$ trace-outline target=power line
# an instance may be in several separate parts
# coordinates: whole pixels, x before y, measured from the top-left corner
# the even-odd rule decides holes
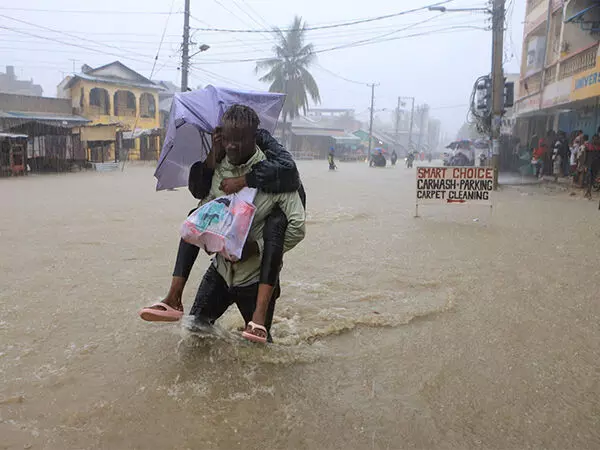
[[[115,49],[146,58],[153,59],[153,57],[148,55],[143,54],[124,49],[120,47],[108,44],[100,43],[96,41],[79,36],[74,35],[30,22],[0,14],[0,16],[14,21],[22,23],[65,36],[92,43],[92,44]],[[42,36],[35,34],[0,25],[0,28],[10,31],[38,38],[63,44],[68,46],[80,48],[92,51],[122,58],[126,58],[130,60],[134,61],[137,60],[128,56],[104,51],[99,49],[69,42],[46,36]]]
[[[14,11],[33,12],[65,13],[74,14],[124,14],[147,15],[170,15],[172,12],[163,12],[141,11],[133,11],[111,10],[77,10],[55,9],[28,8],[0,7],[0,10]],[[177,12],[178,15],[182,12]]]
[[[88,35],[104,35],[115,36],[119,35],[134,36],[156,36],[155,34],[143,33],[139,33],[117,32],[96,32],[65,30],[60,30],[63,32],[68,33]],[[173,37],[181,37],[176,34],[170,34],[166,36]],[[16,28],[17,30],[24,31],[31,31],[28,29],[24,29]]]
[[[310,31],[343,27],[352,26],[360,24],[383,20],[422,11],[427,10],[431,7],[438,6],[454,1],[455,0],[446,0],[421,7],[390,14],[374,17],[354,20],[352,21],[335,24],[307,27],[302,28],[303,31]],[[266,33],[264,32],[274,33],[294,31],[300,31],[300,29],[282,28],[271,30],[241,29],[206,28],[197,28],[201,31],[236,33]]]
[[[89,42],[93,44],[116,49],[123,51],[125,50],[121,47],[115,46],[110,44],[102,43],[83,37],[74,35],[67,33],[41,25],[4,15],[5,14],[0,14],[0,16],[10,20],[25,24],[48,31],[55,33],[87,42]],[[67,43],[53,39],[49,37],[40,36],[29,33],[19,31],[18,33],[24,34],[48,40],[54,40],[54,41],[68,45],[85,48],[80,45],[76,45],[71,43]],[[152,58],[152,56],[140,54],[139,53],[136,55]],[[2,26],[0,28],[11,30],[11,28]]]
[[[393,26],[377,27],[373,31],[359,30],[347,30],[341,33],[338,33],[326,35],[312,36],[309,39],[312,44],[317,45],[323,45],[326,43],[330,45],[339,45],[346,42],[339,42],[340,38],[347,37],[363,37],[360,35],[365,35],[365,37],[379,38],[386,35],[380,34],[381,30],[390,34],[404,30],[406,28],[398,28],[398,25]],[[210,41],[215,48],[227,49],[231,47],[240,47],[233,41]],[[424,21],[406,25],[414,29],[425,30],[439,27],[439,25],[421,25]],[[479,24],[483,22],[479,19],[469,21],[445,22],[445,24],[458,26],[463,25]],[[245,51],[237,51],[235,52],[228,52],[226,53],[216,52],[220,55],[245,54]],[[259,44],[271,44],[263,39],[259,40],[249,41],[245,40],[244,42],[251,42]],[[216,53],[211,52],[211,56]]]
[[[42,36],[22,31],[17,31],[6,26],[0,25],[0,29],[4,29],[22,34],[39,38],[45,40],[56,42],[61,44],[86,50],[98,53],[116,57],[144,63],[148,63],[148,61],[145,61],[124,55],[106,51],[99,49],[82,45],[72,43],[59,40],[54,38]],[[150,59],[152,59],[152,56],[142,55]]]
[[[401,36],[383,38],[375,38],[357,41],[328,48],[314,51],[314,54],[319,54],[343,49],[352,48],[392,41],[405,39],[442,33],[446,34],[452,31],[481,30],[489,31],[488,28],[472,26],[454,26],[430,31]],[[268,60],[272,58],[247,58],[249,59],[228,60],[210,61],[205,61],[205,64],[241,63],[246,62],[258,62]]]
[[[251,11],[256,15],[266,28],[274,28],[252,7],[252,5],[244,0],[241,0],[242,3],[247,6],[250,11]]]
[[[361,82],[349,79],[330,70],[325,68],[321,64],[317,63],[316,62],[315,67],[333,76],[353,84],[361,85],[366,86],[370,86],[370,84],[365,82]]]
[[[161,48],[162,47],[166,32],[171,15],[170,13],[167,17],[161,38],[156,55],[154,59],[153,65],[150,74],[149,79],[152,80],[156,66]],[[175,0],[172,0],[170,11],[172,12],[175,2]]]
[[[232,2],[240,11],[246,15],[249,19],[260,27],[261,27],[265,26],[259,22],[250,14],[244,9],[240,5],[237,1],[238,0],[232,0]],[[267,26],[267,28],[272,28],[269,26]]]
[[[247,43],[236,37],[234,37],[235,40],[239,42],[239,45],[240,43],[242,47],[248,47],[253,49],[257,51],[261,51],[252,45]],[[235,17],[238,17],[225,7],[217,0],[212,0]],[[201,23],[206,23],[198,19],[191,14],[190,13],[190,18],[197,21]],[[201,30],[199,27],[196,31]]]

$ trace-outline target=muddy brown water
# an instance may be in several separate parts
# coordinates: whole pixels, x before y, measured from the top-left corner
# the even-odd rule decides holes
[[[148,324],[136,317],[138,308],[159,299],[167,290],[176,250],[179,224],[194,202],[186,190],[155,193],[151,167],[128,167],[124,173],[85,173],[0,180],[0,449],[507,449],[600,449],[600,357],[599,214],[597,204],[538,186],[502,189],[492,217],[486,207],[425,207],[421,219],[414,219],[414,172],[403,167],[370,170],[365,164],[339,163],[339,172],[329,173],[325,162],[300,162],[308,197],[307,239],[284,259],[283,290],[273,331],[277,344],[263,348],[242,341],[237,330],[241,322],[234,308],[220,322],[219,337],[203,338],[189,334],[180,325]],[[184,299],[188,308],[208,259],[198,260]]]

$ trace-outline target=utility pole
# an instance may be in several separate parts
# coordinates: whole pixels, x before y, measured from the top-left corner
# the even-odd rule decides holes
[[[399,135],[399,123],[400,115],[401,97],[398,97],[397,104],[396,114],[395,129],[395,139],[396,145],[395,143],[394,149],[397,150]]]
[[[372,142],[372,131],[373,125],[374,105],[374,101],[375,85],[373,82],[371,85],[370,83],[371,89],[371,102],[370,115],[369,136],[368,158],[369,162],[371,158]]]
[[[428,106],[426,105],[422,105],[424,106],[418,108],[418,110],[420,114],[420,125],[418,143],[417,152],[420,152],[421,146],[422,144],[423,134],[425,126],[425,121],[428,110]]]
[[[413,126],[414,116],[415,102],[415,98],[411,96],[412,101],[411,114],[410,118],[409,131],[408,141],[409,153],[411,150],[412,140]]]
[[[504,106],[504,89],[505,83],[503,69],[503,45],[504,23],[505,0],[493,0],[492,17],[493,36],[492,61],[492,115],[491,126],[492,148],[493,152],[492,157],[492,164],[494,171],[494,190],[498,185],[498,179],[500,144],[500,129]]]
[[[184,20],[183,35],[182,53],[181,76],[181,91],[185,93],[188,89],[188,82],[189,60],[190,60],[189,53],[190,36],[189,33],[190,29],[189,25],[190,13],[190,0],[185,0]]]

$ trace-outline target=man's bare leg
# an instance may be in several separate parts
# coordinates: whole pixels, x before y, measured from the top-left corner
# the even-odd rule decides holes
[[[194,264],[199,252],[199,248],[180,240],[174,270],[170,287],[166,296],[162,302],[179,311],[183,311],[182,299],[183,291]],[[151,307],[151,309],[162,310],[166,310],[165,306],[157,305]]]
[[[252,318],[252,322],[257,325],[265,326],[267,312],[274,290],[274,286],[267,284],[263,284],[259,284],[256,305]],[[256,329],[252,330],[252,327],[247,327],[246,331],[254,334],[260,337],[267,338],[267,333],[260,329]]]
[[[169,290],[166,296],[162,301],[162,302],[175,309],[183,312],[182,296],[187,280],[186,278],[177,276],[173,276]],[[155,305],[149,309],[165,310],[165,308],[159,305]]]

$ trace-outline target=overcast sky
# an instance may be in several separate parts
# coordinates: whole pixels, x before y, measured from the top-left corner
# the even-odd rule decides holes
[[[432,108],[432,115],[442,120],[444,131],[454,134],[464,121],[469,97],[475,78],[490,71],[491,57],[491,32],[466,28],[490,26],[487,15],[480,13],[441,13],[424,11],[357,25],[308,32],[308,39],[320,53],[312,72],[319,85],[322,99],[321,108],[354,108],[358,114],[368,111],[371,89],[362,83],[377,83],[375,108],[384,119],[395,108],[398,96],[415,96],[418,103],[428,103]],[[165,36],[152,78],[180,82],[179,66],[184,0],[105,0],[101,2],[76,0],[0,0],[0,65],[15,65],[18,77],[31,78],[44,87],[44,96],[56,96],[56,86],[62,78],[85,63],[93,67],[119,60],[149,78],[163,32]],[[262,89],[269,87],[260,83],[254,72],[255,63],[235,61],[270,57],[273,43],[271,33],[237,33],[194,30],[198,28],[213,28],[261,30],[271,26],[287,27],[295,14],[302,16],[310,26],[326,25],[396,13],[434,3],[440,0],[371,0],[367,1],[329,0],[191,0],[193,39],[196,45],[209,44],[211,49],[194,57],[190,85],[194,87],[207,84]],[[507,0],[507,31],[505,35],[505,72],[519,72],[525,1]],[[485,0],[454,0],[447,4],[447,8],[486,7]],[[333,51],[328,49],[370,39],[376,40],[371,45],[353,46]]]

